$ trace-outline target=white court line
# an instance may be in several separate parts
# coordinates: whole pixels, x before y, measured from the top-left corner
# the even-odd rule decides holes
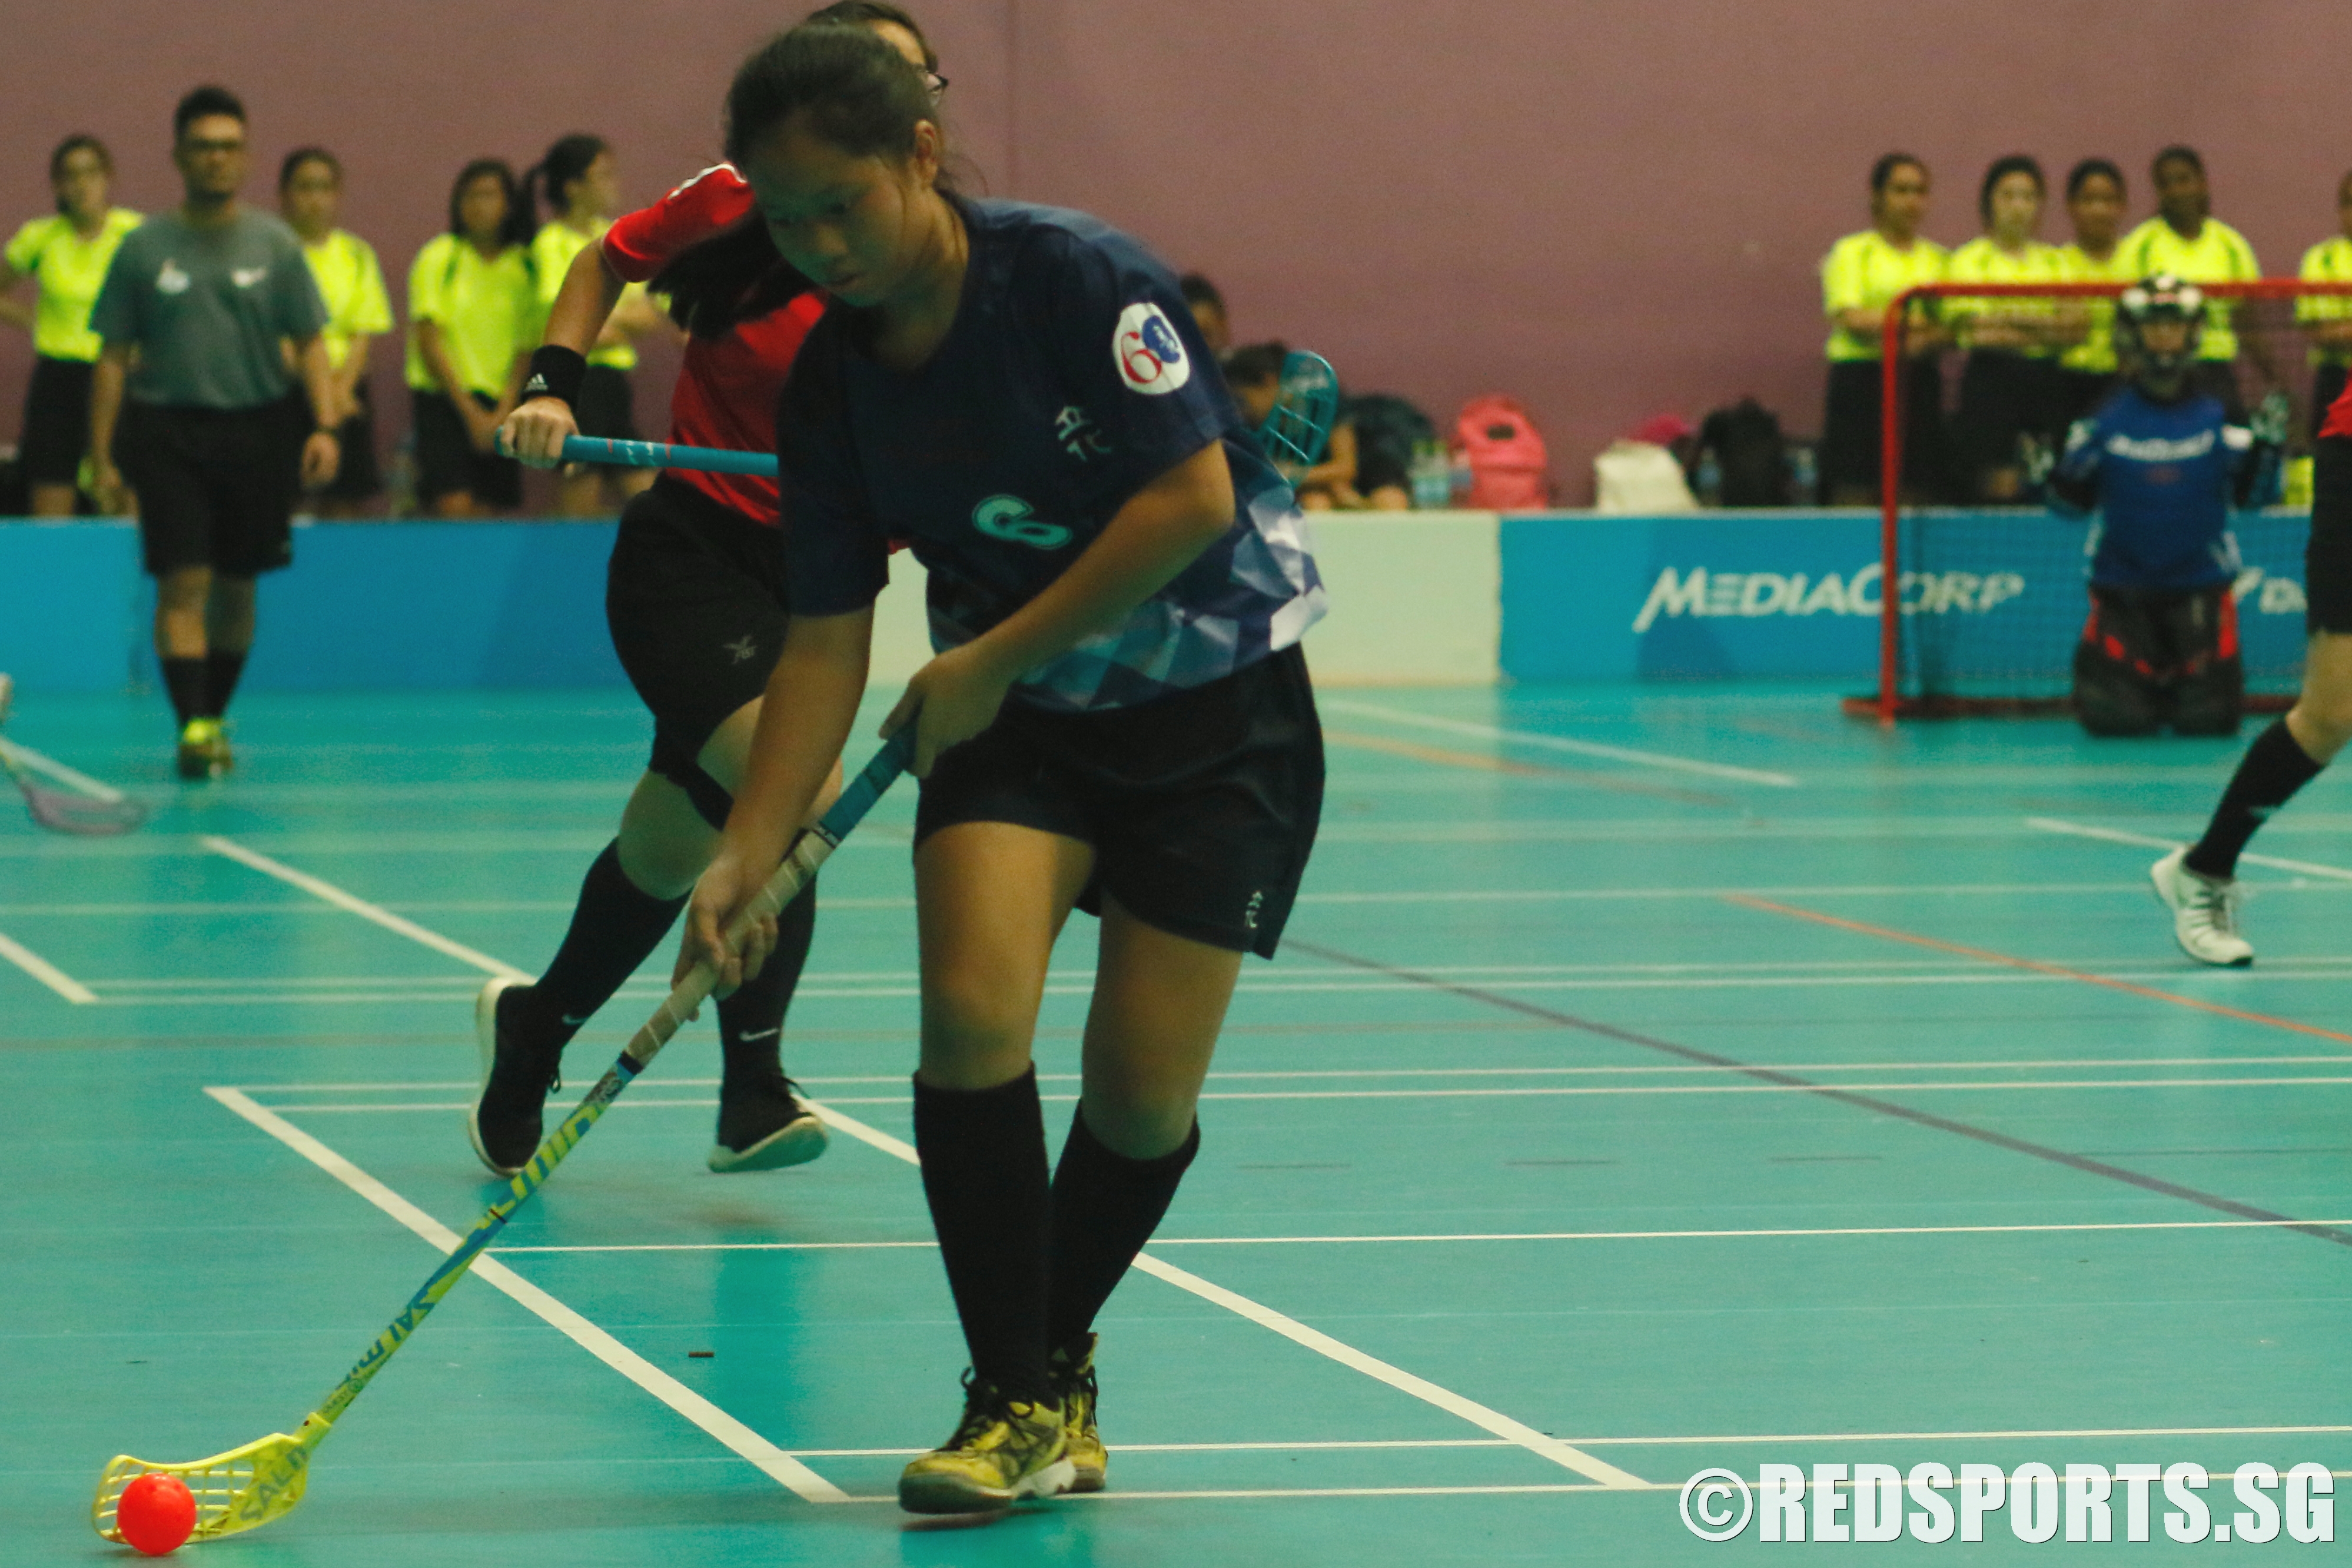
[[[1771,1238],[2162,1231],[2280,1228],[2352,1226],[2352,1218],[2263,1221],[2181,1222],[2111,1222],[1894,1226],[1498,1233],[1155,1237],[1152,1246],[1300,1246]],[[902,1249],[936,1247],[932,1242],[877,1241],[854,1242],[542,1245],[496,1248],[499,1253],[674,1253]]]
[[[1512,1443],[1611,1489],[1644,1487],[1643,1479],[1477,1403],[1381,1361],[1255,1301],[1166,1263],[1146,1251],[1137,1257],[1133,1267],[1257,1323],[1332,1360],[1432,1405]],[[810,1102],[824,1120],[876,1149],[908,1163],[919,1165],[919,1157],[913,1146],[816,1101]]]
[[[4,934],[0,934],[0,955],[69,1003],[87,1005],[100,1000],[94,992],[30,950]]]
[[[91,798],[111,804],[126,799],[123,792],[79,772],[21,743],[0,740],[0,750],[5,750],[19,765],[43,773]]]
[[[1611,1066],[1551,1068],[1371,1068],[1211,1071],[1209,1083],[1231,1080],[1589,1075],[1678,1075],[1744,1073],[1756,1071],[1802,1072],[2006,1069],[2305,1065],[2343,1062],[2342,1054],[2134,1058],[2074,1058],[1878,1062],[1752,1063],[1737,1066]],[[250,1084],[232,1086],[248,1093],[413,1092],[479,1089],[478,1079],[460,1080],[363,1081]],[[795,1080],[805,1085],[906,1085],[908,1074],[890,1075],[809,1077]],[[664,1078],[666,1087],[717,1088],[721,1080],[716,1078]],[[1039,1082],[1082,1082],[1081,1073],[1038,1073]]]
[[[2180,841],[2045,817],[2029,817],[2027,825],[2041,831],[2140,847],[2171,850],[2181,847]],[[2240,855],[2241,862],[2339,881],[2352,882],[2352,869],[2247,852]]]
[[[657,1368],[568,1306],[490,1258],[478,1258],[470,1271],[562,1332],[642,1389],[808,1502],[846,1501],[845,1493],[740,1422]],[[204,1090],[210,1098],[303,1156],[446,1256],[463,1239],[322,1142],[233,1089],[213,1087]]]
[[[1635,749],[1573,740],[1554,735],[1434,717],[1357,700],[1325,698],[1318,702],[1323,710],[1348,712],[1397,723],[1557,751],[1778,787],[1798,787],[1801,780],[1784,773],[1747,768]]]
[[[1881,1092],[2035,1092],[2091,1089],[2268,1087],[2352,1084],[2352,1076],[2284,1076],[2042,1080],[1836,1082],[1803,1084],[1534,1086],[1341,1090],[1205,1090],[1197,1097],[1204,1101],[1339,1100],[1468,1098],[1486,1099],[1798,1094]],[[278,1104],[274,1109],[289,1113],[316,1114],[409,1113],[464,1110],[471,1101]],[[643,1098],[622,1102],[614,1109],[712,1109],[716,1100]],[[907,1096],[827,1097],[831,1105],[906,1106]],[[1045,1103],[1075,1103],[1077,1095],[1041,1095]]]
[[[1588,1447],[1675,1446],[1722,1443],[1732,1444],[1915,1441],[1924,1439],[1987,1440],[2176,1436],[2273,1436],[2352,1433],[2352,1426],[2128,1428],[2027,1431],[1673,1436],[1577,1436],[1562,1440]],[[1114,1453],[1205,1453],[1505,1447],[1514,1446],[1502,1439],[1316,1440],[1182,1444],[1106,1445]],[[918,1448],[792,1449],[796,1458],[899,1458],[924,1452]],[[1680,1483],[1655,1483],[1661,1489],[1673,1489]],[[1601,1489],[1573,1487],[1565,1489]]]
[[[198,840],[205,848],[295,887],[328,903],[490,974],[522,980],[531,979],[527,973],[426,929],[320,879],[309,875],[220,836],[205,835]]]

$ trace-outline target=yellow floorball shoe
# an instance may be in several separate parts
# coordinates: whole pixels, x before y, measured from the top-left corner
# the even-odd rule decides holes
[[[967,1404],[962,1420],[946,1444],[912,1460],[902,1472],[898,1487],[901,1508],[919,1514],[957,1514],[1000,1510],[1023,1499],[1050,1497],[1071,1489],[1074,1468],[1066,1457],[1063,1411],[1049,1405],[1007,1399],[968,1371],[963,1380]]]
[[[1099,1437],[1097,1423],[1098,1391],[1093,1358],[1098,1337],[1090,1332],[1070,1345],[1054,1352],[1048,1365],[1055,1391],[1062,1402],[1066,1458],[1074,1469],[1068,1490],[1074,1493],[1100,1492],[1106,1485],[1107,1450]]]
[[[176,764],[179,776],[184,779],[208,779],[225,773],[229,765],[226,744],[220,720],[210,718],[191,719],[181,730],[176,751]]]

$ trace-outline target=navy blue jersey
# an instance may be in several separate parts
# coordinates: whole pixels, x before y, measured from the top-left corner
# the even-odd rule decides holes
[[[2127,384],[2073,428],[2054,477],[2061,488],[2095,504],[2099,516],[2090,542],[2090,581],[2101,586],[2181,590],[2201,588],[2233,580],[2239,570],[2238,548],[2229,528],[2232,502],[2257,458],[2256,443],[2247,428],[2228,423],[2221,402],[2202,394],[2158,404]]]
[[[1129,616],[1023,678],[1013,695],[1043,709],[1078,710],[1129,706],[1229,675],[1297,642],[1324,611],[1324,595],[1293,492],[1255,446],[1168,269],[1134,240],[1085,214],[1003,201],[958,199],[971,248],[956,321],[929,362],[909,374],[881,367],[860,346],[867,318],[836,307],[809,335],[783,392],[778,417],[790,605],[794,614],[834,616],[868,605],[887,581],[888,541],[906,540],[927,570],[932,644],[942,652],[985,633],[1059,577],[1145,484],[1219,441],[1232,469],[1237,517],[1229,531]]]

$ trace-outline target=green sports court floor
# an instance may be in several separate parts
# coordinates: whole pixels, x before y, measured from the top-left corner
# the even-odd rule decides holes
[[[887,1500],[902,1458],[950,1431],[962,1352],[906,1143],[916,994],[904,787],[833,860],[786,1056],[838,1129],[828,1157],[798,1172],[724,1179],[705,1173],[717,1059],[707,1022],[665,1054],[340,1425],[296,1513],[256,1533],[188,1549],[209,1565],[1124,1564],[1216,1567],[1723,1563],[1760,1546],[1699,1542],[1678,1511],[1685,1477],[1769,1463],[2204,1464],[2221,1523],[2238,1464],[2352,1461],[2352,781],[2324,775],[2258,842],[2251,973],[2200,972],[2178,955],[2143,877],[2158,847],[2193,830],[2236,758],[2232,742],[2094,743],[2059,721],[1876,729],[1841,719],[1826,689],[1327,692],[1333,781],[1317,860],[1281,961],[1247,969],[1203,1110],[1204,1152],[1155,1247],[1105,1313],[1103,1420],[1113,1489],[967,1528],[914,1524]],[[192,1459],[297,1424],[493,1196],[459,1124],[473,1077],[470,995],[486,975],[541,964],[640,763],[647,721],[624,692],[249,698],[232,782],[173,785],[155,702],[21,694],[11,736],[62,765],[163,803],[145,832],[106,843],[45,837],[11,808],[0,836],[0,1564],[125,1560],[87,1530],[88,1494],[108,1456]],[[1996,1513],[1980,1545],[1900,1541],[1861,1556],[2003,1563],[2073,1552],[2332,1556],[2330,1545],[2127,1545],[2120,1485],[2110,1545],[2024,1544]],[[1061,958],[1038,1048],[1055,1138],[1070,1106],[1093,926],[1078,919]],[[659,994],[648,972],[572,1047],[583,1088]]]

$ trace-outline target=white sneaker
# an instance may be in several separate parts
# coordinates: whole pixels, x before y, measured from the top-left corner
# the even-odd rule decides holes
[[[2253,963],[2253,948],[2238,931],[2238,910],[2246,895],[2235,879],[2214,879],[2185,866],[2186,848],[2178,849],[2152,865],[2149,875],[2157,898],[2173,911],[2176,940],[2184,952],[2200,963],[2214,966],[2246,967]]]

